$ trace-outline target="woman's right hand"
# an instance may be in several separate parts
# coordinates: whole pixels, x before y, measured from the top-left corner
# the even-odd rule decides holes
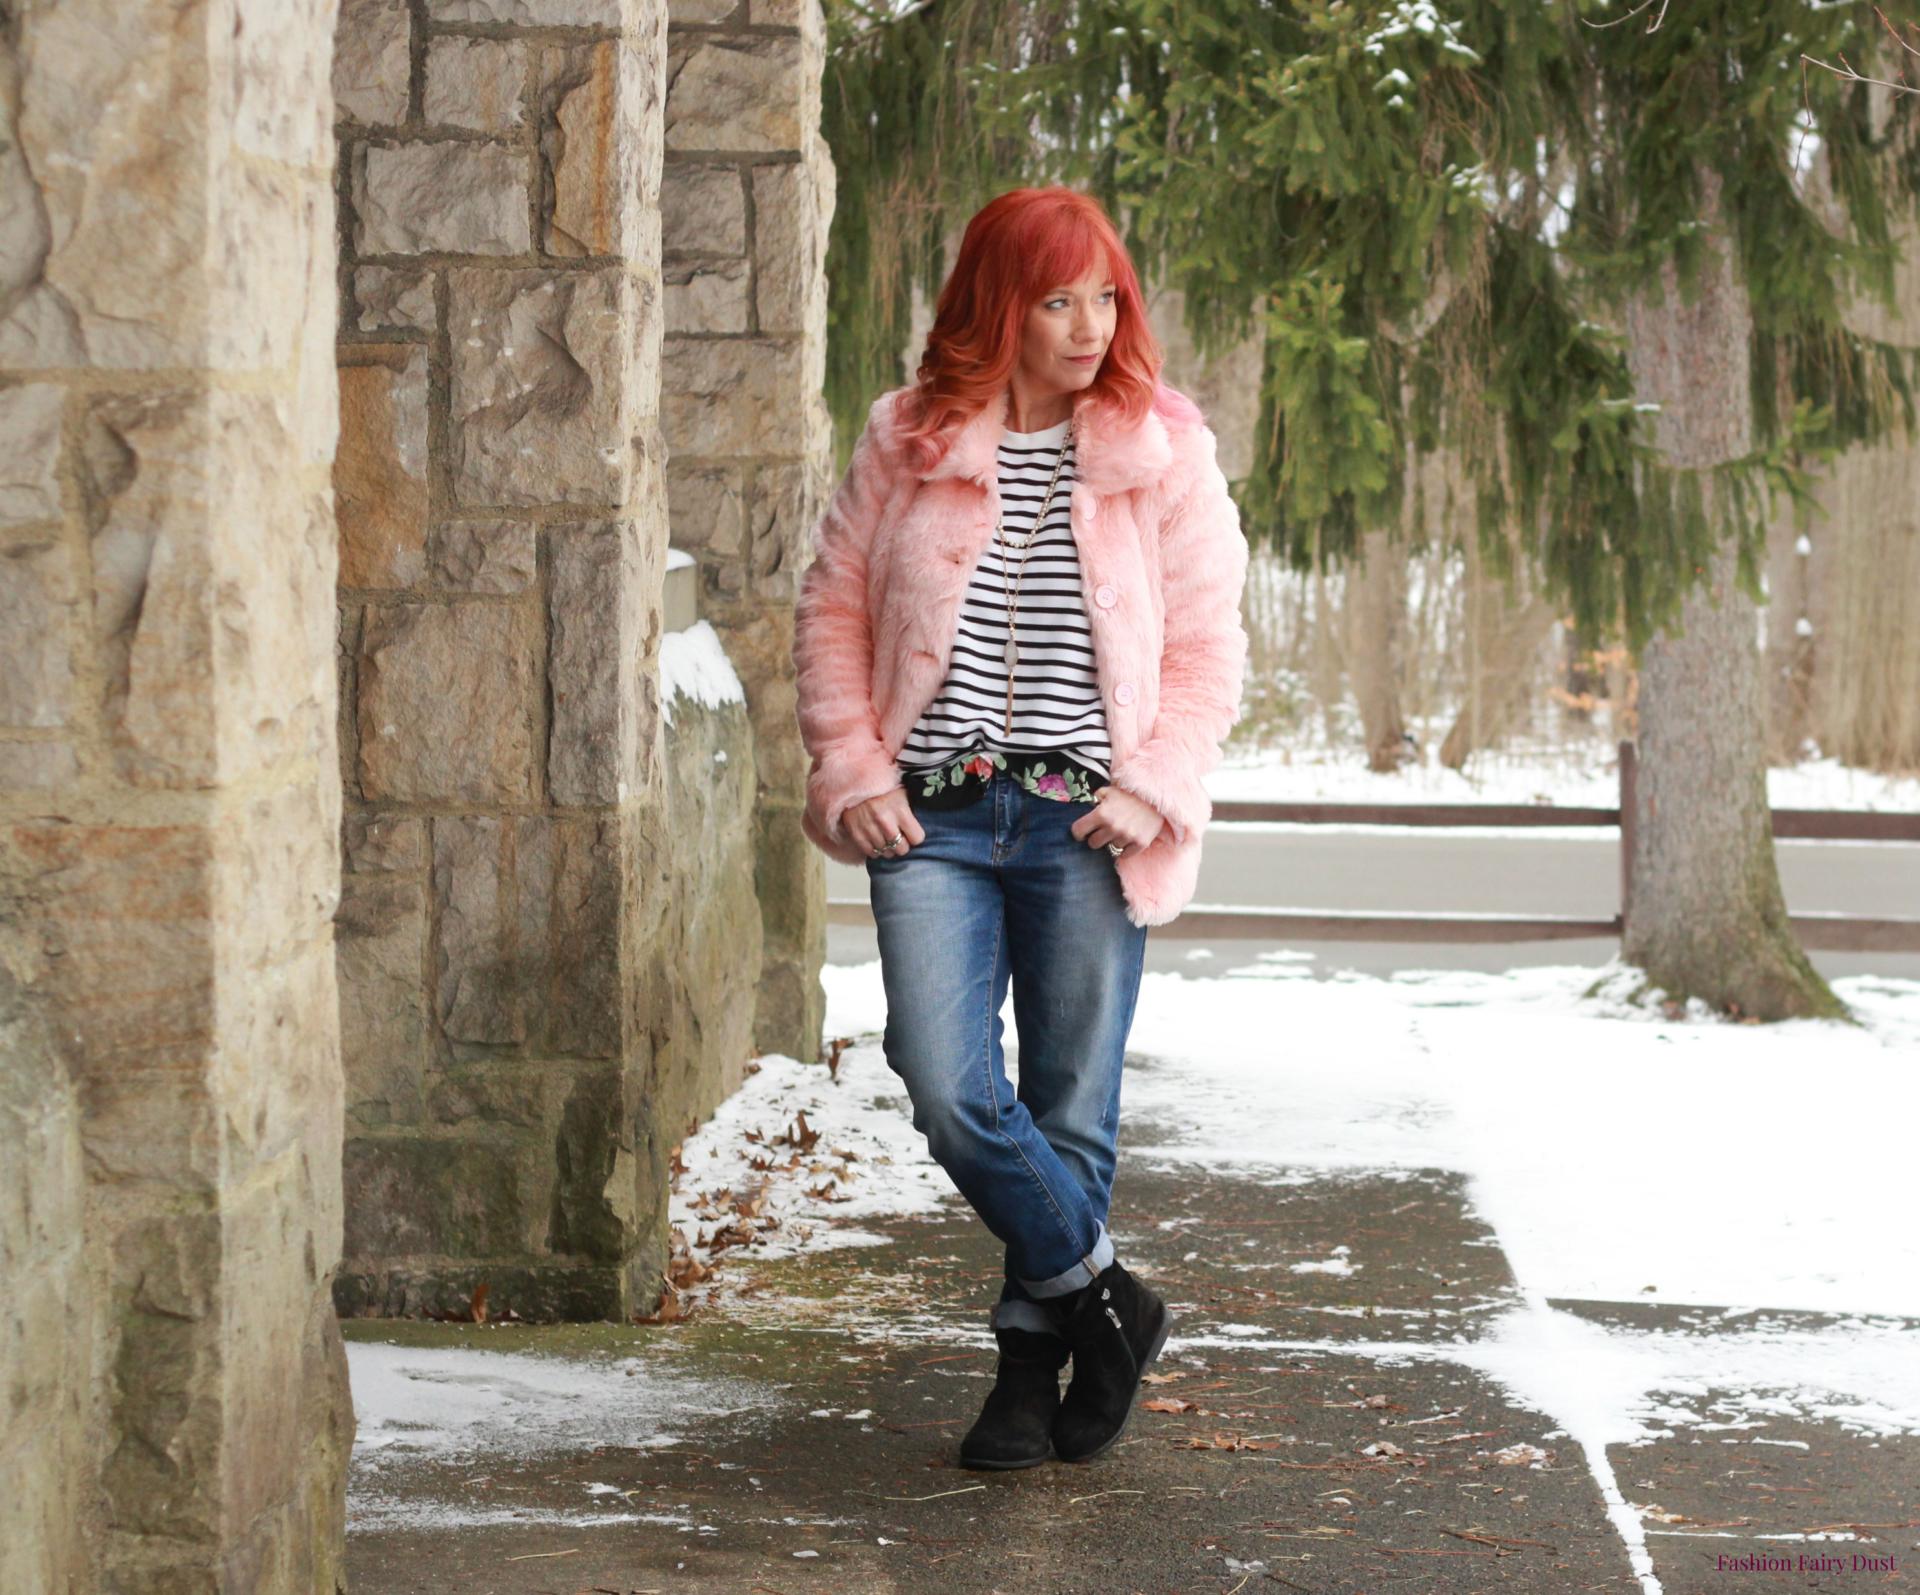
[[[904,787],[898,787],[845,809],[841,828],[871,858],[895,859],[904,857],[911,848],[924,840],[925,832],[912,811]],[[884,845],[897,834],[902,840],[888,850]]]

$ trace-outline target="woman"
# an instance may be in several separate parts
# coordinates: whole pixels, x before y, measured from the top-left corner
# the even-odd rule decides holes
[[[991,1320],[999,1350],[995,1386],[960,1449],[963,1465],[1004,1468],[1095,1457],[1116,1441],[1173,1321],[1162,1299],[1118,1262],[1107,1228],[1124,1049],[1139,986],[1147,927],[1171,920],[1192,896],[1210,805],[1202,782],[1239,710],[1247,641],[1238,610],[1248,554],[1209,431],[1192,402],[1158,381],[1160,358],[1126,249],[1095,200],[1059,187],[1007,192],[972,218],[940,300],[915,383],[878,399],[818,530],[795,610],[796,711],[811,764],[803,832],[830,857],[867,867],[888,1009],[883,1047],[935,1157],[1005,1248],[1005,1283]],[[1017,1095],[1004,1074],[999,1015],[1010,981],[1020,1045]],[[1074,1371],[1063,1401],[1057,1376],[1070,1355]]]

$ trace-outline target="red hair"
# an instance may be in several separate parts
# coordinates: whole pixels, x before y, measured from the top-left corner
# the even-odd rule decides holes
[[[940,293],[902,434],[916,468],[925,471],[944,454],[953,434],[1006,388],[1019,359],[1028,311],[1059,284],[1077,281],[1103,260],[1116,291],[1116,328],[1091,390],[1130,427],[1156,408],[1164,419],[1187,422],[1202,418],[1191,400],[1158,380],[1164,356],[1146,319],[1140,282],[1122,241],[1098,200],[1069,187],[1015,188],[991,200],[968,222],[955,262]]]

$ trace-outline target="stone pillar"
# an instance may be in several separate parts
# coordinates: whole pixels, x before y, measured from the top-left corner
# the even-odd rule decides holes
[[[0,275],[0,1036],[8,1082],[0,1134],[1,1323],[0,1589],[184,1594],[333,1591],[342,1574],[345,1463],[354,1422],[329,1286],[340,1248],[341,1073],[331,920],[340,894],[331,603],[336,557],[329,474],[337,433],[327,64],[335,13],[329,0],[34,0],[7,8],[0,183],[8,242]]]
[[[827,233],[835,202],[831,160],[819,127],[825,32],[819,0],[671,0],[663,214],[666,328],[661,408],[672,459],[668,471],[673,543],[699,560],[701,611],[722,637],[745,688],[757,763],[758,884],[765,940],[754,1032],[755,1045],[811,1060],[819,1050],[823,1005],[817,974],[825,949],[825,873],[800,828],[807,762],[798,735],[790,653],[798,573],[830,487],[831,431],[824,401]]]
[[[665,1161],[648,1112],[665,859],[657,668],[667,527],[659,425],[659,197],[666,19],[656,0],[344,0],[336,74],[342,257],[340,524],[341,777],[346,791],[341,946],[342,1024],[347,1079],[346,1256],[337,1297],[343,1313],[403,1314],[465,1302],[475,1287],[530,1318],[616,1318],[654,1305],[666,1237],[636,1220]]]

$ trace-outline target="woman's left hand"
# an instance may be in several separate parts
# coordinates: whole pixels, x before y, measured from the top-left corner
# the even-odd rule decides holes
[[[1128,853],[1150,846],[1166,823],[1164,817],[1151,805],[1118,787],[1106,786],[1095,792],[1096,809],[1073,822],[1071,833],[1091,847],[1103,847],[1110,843],[1121,844]]]

